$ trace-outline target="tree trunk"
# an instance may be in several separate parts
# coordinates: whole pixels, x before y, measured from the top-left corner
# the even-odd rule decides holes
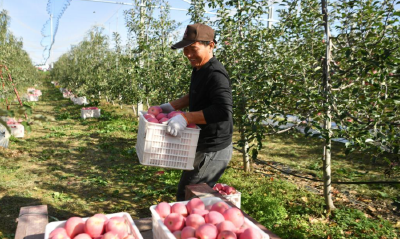
[[[321,4],[324,23],[326,42],[326,52],[324,64],[323,83],[323,95],[325,99],[324,105],[326,108],[326,117],[324,123],[324,130],[326,135],[324,144],[323,163],[323,173],[324,195],[326,205],[327,209],[327,214],[330,214],[331,211],[335,209],[332,198],[331,183],[332,178],[331,175],[331,139],[332,135],[331,124],[331,104],[334,102],[331,102],[330,97],[332,93],[331,88],[330,68],[331,54],[331,43],[328,16],[327,0],[321,0]]]
[[[135,105],[132,105],[132,109],[134,112],[135,116],[138,116],[137,112],[135,108]]]

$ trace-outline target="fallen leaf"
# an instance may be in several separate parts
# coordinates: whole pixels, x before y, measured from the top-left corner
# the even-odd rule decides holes
[[[400,228],[400,221],[396,221],[398,222],[392,227],[399,228]]]
[[[368,206],[368,209],[373,212],[375,212],[377,210],[371,206]]]
[[[302,197],[301,199],[305,202],[307,203],[308,201],[307,197]]]

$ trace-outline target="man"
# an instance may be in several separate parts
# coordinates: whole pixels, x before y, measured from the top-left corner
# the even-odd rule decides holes
[[[230,80],[227,72],[222,64],[213,56],[213,52],[216,42],[214,38],[214,30],[210,27],[203,24],[198,23],[187,26],[183,39],[171,47],[173,49],[183,48],[184,55],[188,58],[193,68],[189,93],[181,98],[161,105],[163,112],[169,112],[187,107],[189,107],[189,112],[171,118],[168,123],[167,132],[174,136],[179,136],[188,124],[197,124],[201,129],[194,164],[194,170],[182,172],[181,178],[178,186],[177,201],[183,201],[185,198],[185,186],[190,184],[207,183],[211,188],[215,184],[222,175],[232,157],[232,135],[233,131],[232,108],[232,93]]]

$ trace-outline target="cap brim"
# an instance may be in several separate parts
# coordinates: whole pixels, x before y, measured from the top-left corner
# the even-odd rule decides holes
[[[196,41],[182,40],[181,41],[177,43],[170,47],[173,49],[176,49],[183,48],[190,45],[194,43]]]

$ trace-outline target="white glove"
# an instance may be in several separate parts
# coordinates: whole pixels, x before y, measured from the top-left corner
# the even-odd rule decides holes
[[[167,131],[170,135],[175,136],[181,135],[182,131],[185,130],[185,129],[187,125],[187,121],[183,115],[179,114],[170,119],[167,123]]]
[[[165,103],[161,105],[160,104],[161,110],[162,108],[163,113],[169,113],[173,111],[175,111],[175,110],[171,104],[169,103]]]

